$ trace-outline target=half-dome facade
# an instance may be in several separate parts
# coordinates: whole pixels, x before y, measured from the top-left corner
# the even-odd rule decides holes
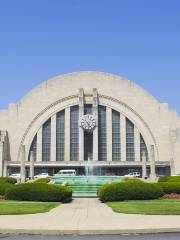
[[[26,174],[28,177],[31,159],[33,157],[35,173],[47,172],[51,175],[56,173],[61,169],[75,169],[82,176],[85,172],[85,168],[88,160],[93,162],[95,175],[123,175],[131,171],[140,172],[143,176],[147,175],[153,177],[157,175],[163,175],[176,174],[180,173],[180,118],[174,110],[170,110],[167,104],[160,103],[144,90],[126,79],[105,73],[97,72],[78,72],[60,76],[45,82],[33,90],[28,94],[17,104],[10,104],[8,109],[4,110],[0,110],[0,175],[5,176],[14,173],[19,172],[22,167],[26,168]]]

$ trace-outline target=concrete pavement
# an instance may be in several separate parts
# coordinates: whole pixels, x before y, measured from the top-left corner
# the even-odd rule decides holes
[[[28,215],[0,216],[0,233],[12,233],[45,234],[52,234],[56,235],[61,234],[111,234],[134,233],[145,233],[168,232],[180,232],[180,216],[158,216],[130,214],[121,214],[113,212],[111,209],[97,199],[95,198],[76,198],[72,203],[64,204],[54,209],[47,213],[44,213]]]
[[[52,236],[36,235],[0,235],[0,239],[3,238],[5,238],[5,240],[179,240],[180,238],[180,233],[162,233],[158,234],[140,234],[130,235],[126,234],[122,235],[87,235],[83,236],[75,235],[77,236],[71,235]]]

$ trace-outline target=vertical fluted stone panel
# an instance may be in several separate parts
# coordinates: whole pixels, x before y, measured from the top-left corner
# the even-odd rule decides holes
[[[120,114],[120,135],[121,141],[120,139],[121,147],[121,161],[126,161],[126,117],[122,114]]]
[[[98,92],[96,88],[93,88],[93,116],[95,117],[96,121],[96,127],[93,132],[93,161],[97,161],[98,159]]]
[[[150,154],[150,177],[151,179],[155,179],[156,178],[155,165],[155,154],[154,145],[151,145]]]
[[[51,152],[50,150],[51,154],[50,161],[55,162],[56,160],[56,114],[54,114],[51,118]]]
[[[135,161],[138,162],[141,160],[140,157],[140,133],[137,127],[134,127],[134,137],[135,151]]]
[[[38,130],[37,135],[37,162],[41,162],[42,160],[42,127]]]
[[[142,154],[142,178],[144,178],[144,180],[147,176],[147,163],[146,154],[144,151]]]
[[[107,117],[106,121],[107,135],[107,161],[110,162],[112,161],[112,112],[111,108],[107,107],[106,110]]]
[[[80,126],[79,128],[79,160],[82,161],[84,160],[84,131]],[[80,88],[79,91],[79,126],[80,124],[80,120],[81,118],[84,114],[84,93],[82,88]]]
[[[4,143],[2,142],[0,142],[0,177],[4,176],[3,175],[3,169],[4,155]]]
[[[26,156],[25,149],[25,145],[22,145],[21,150],[21,183],[24,183],[25,181],[26,176],[25,175],[25,162]]]

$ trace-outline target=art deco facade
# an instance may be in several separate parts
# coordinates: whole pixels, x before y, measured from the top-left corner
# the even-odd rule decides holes
[[[77,170],[79,174],[84,174],[84,167],[88,160],[93,161],[94,165],[94,174],[115,174],[122,175],[131,171],[142,171],[144,164],[146,165],[148,174],[176,174],[180,173],[180,118],[174,110],[170,110],[167,104],[160,103],[144,90],[128,80],[110,74],[97,72],[78,72],[57,77],[44,83],[33,90],[28,94],[17,104],[10,104],[8,109],[0,110],[0,175],[6,175],[15,172],[19,172],[23,160],[26,167],[27,174],[28,174],[30,162],[30,151],[33,155],[35,168],[35,172],[43,172],[47,171],[51,174],[55,173],[60,169],[67,169],[72,168]],[[86,131],[81,124],[81,117],[88,114],[95,120],[95,127],[90,131]],[[86,126],[92,122],[85,122]],[[22,149],[26,150],[22,155]]]

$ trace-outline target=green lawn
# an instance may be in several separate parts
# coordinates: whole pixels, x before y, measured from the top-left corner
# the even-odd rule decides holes
[[[130,214],[135,214],[154,215],[180,215],[180,199],[162,199],[158,200],[138,200],[134,201],[134,200],[129,201],[115,202],[108,202],[107,205],[112,208],[112,209],[114,212]]]
[[[40,202],[34,202],[16,201],[0,201],[0,215],[14,215],[25,214],[29,214],[42,213],[50,211],[51,209],[56,207],[60,205],[59,203]]]

